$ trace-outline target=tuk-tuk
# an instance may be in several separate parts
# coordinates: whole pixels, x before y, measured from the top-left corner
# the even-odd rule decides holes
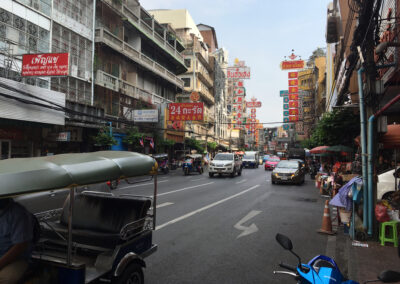
[[[159,171],[165,173],[163,174],[167,174],[169,171],[168,158],[168,154],[164,154],[165,153],[161,154],[154,154],[153,157],[157,162],[158,164],[158,169]]]
[[[184,175],[188,175],[192,172],[197,172],[201,175],[204,171],[203,166],[203,159],[201,154],[192,154],[190,155],[186,155],[184,162],[182,165],[182,170],[183,168]]]
[[[137,153],[118,151],[101,151],[92,153],[64,154],[44,157],[8,159],[0,161],[0,178],[1,184],[0,199],[53,190],[64,190],[69,187],[69,195],[62,208],[34,214],[40,225],[40,238],[33,249],[31,268],[21,283],[38,283],[42,284],[53,283],[70,284],[97,283],[103,281],[110,283],[144,283],[143,270],[145,266],[144,258],[157,250],[157,246],[152,241],[152,232],[156,225],[157,169],[157,162],[149,156]],[[105,182],[111,180],[125,179],[149,174],[154,180],[154,198],[127,194],[115,195],[111,193],[88,191],[78,192],[75,188]]]

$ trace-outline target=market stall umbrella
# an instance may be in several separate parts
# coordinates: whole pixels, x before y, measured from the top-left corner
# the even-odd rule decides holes
[[[331,146],[327,148],[327,151],[332,152],[343,152],[348,153],[353,152],[353,149],[350,147],[342,145],[334,145],[336,146]]]
[[[320,154],[325,153],[327,152],[327,148],[329,148],[329,146],[319,146],[317,147],[316,147],[310,150],[309,152],[312,154]]]

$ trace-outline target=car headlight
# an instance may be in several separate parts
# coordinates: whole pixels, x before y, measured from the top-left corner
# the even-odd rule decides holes
[[[274,173],[275,176],[278,177],[279,177],[279,174],[278,173]]]

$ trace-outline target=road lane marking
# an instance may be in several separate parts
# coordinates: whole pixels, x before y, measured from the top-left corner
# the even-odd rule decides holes
[[[213,203],[196,210],[188,213],[180,217],[174,219],[156,227],[156,231],[157,230],[161,229],[169,225],[173,224],[190,217],[201,212],[216,206],[222,203],[239,196],[244,194],[260,186],[261,185],[255,185],[255,186],[248,188],[248,189],[238,193],[226,198]]]
[[[237,230],[243,231],[239,236],[238,234],[237,239],[244,236],[249,235],[258,231],[259,230],[257,226],[253,223],[249,226],[243,226],[243,224],[256,216],[262,212],[263,211],[253,210],[252,210],[243,218],[236,224],[235,223],[234,228],[239,229]]]
[[[196,179],[190,181],[197,181],[205,179],[203,178],[199,178],[201,179]]]
[[[143,186],[150,185],[154,185],[154,182],[150,182],[152,183],[148,183],[140,184],[132,185],[125,187],[117,188],[120,189],[125,189],[130,188]],[[162,181],[158,181],[157,183],[161,183],[169,181],[170,180],[160,180]]]
[[[183,191],[189,189],[195,188],[208,185],[215,183],[213,182],[209,182],[209,183],[197,185],[193,186],[180,189],[167,192],[158,194],[157,196],[160,196],[169,194],[178,192]]]
[[[236,184],[240,184],[247,181],[247,179],[244,179],[244,180],[236,182]]]
[[[161,204],[160,204],[156,206],[157,209],[160,208],[164,207],[175,204],[171,202],[166,202]]]

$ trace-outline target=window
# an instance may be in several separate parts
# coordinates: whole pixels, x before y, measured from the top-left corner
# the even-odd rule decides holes
[[[182,78],[182,79],[184,83],[184,87],[190,87],[191,83],[191,79],[189,78]]]
[[[191,64],[191,59],[184,59],[184,63],[186,67],[190,68]]]

